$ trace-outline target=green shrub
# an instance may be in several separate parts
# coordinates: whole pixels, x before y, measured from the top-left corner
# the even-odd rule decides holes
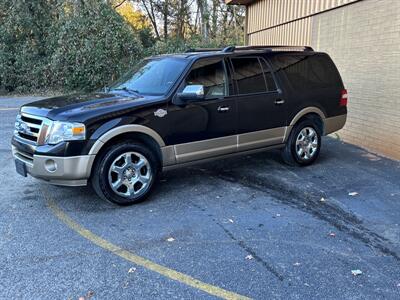
[[[143,54],[143,47],[138,35],[111,6],[104,1],[87,0],[83,1],[60,1],[54,0],[16,1],[0,0],[0,55],[0,91],[13,92],[28,92],[42,90],[90,90],[100,87],[123,72]]]
[[[38,0],[36,1],[15,1],[0,0],[0,90],[18,91],[31,90],[37,89],[47,84],[46,73],[48,58],[51,54],[51,44],[47,42],[51,33],[51,1]]]
[[[56,45],[56,50],[53,54],[50,61],[54,77],[53,86],[57,86],[71,90],[81,89],[90,90],[99,87],[110,80],[115,78],[142,55],[143,49],[139,37],[111,7],[102,2],[95,4],[86,5],[80,9],[78,13],[74,15],[66,15],[61,18],[61,25],[58,31],[58,39]]]

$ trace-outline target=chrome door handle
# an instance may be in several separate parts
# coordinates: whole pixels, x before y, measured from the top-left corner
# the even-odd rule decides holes
[[[217,110],[219,112],[225,112],[229,111],[230,108],[227,106],[219,106]]]
[[[282,99],[279,99],[275,100],[274,104],[275,102],[275,105],[281,105],[285,103],[286,102]]]

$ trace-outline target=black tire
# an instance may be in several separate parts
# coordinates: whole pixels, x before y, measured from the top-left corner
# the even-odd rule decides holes
[[[311,119],[306,119],[301,121],[295,125],[291,132],[286,144],[282,152],[282,157],[285,163],[292,166],[306,166],[310,165],[315,162],[319,155],[321,147],[321,131],[314,121]],[[307,128],[311,128],[316,132],[315,139],[317,142],[317,147],[315,151],[313,151],[309,158],[304,157],[300,156],[296,150],[297,147],[296,142],[299,135],[303,130],[307,130]],[[314,138],[312,140],[314,143]]]
[[[144,201],[151,193],[160,172],[160,163],[153,151],[141,143],[134,141],[127,141],[127,142],[116,144],[104,150],[96,160],[92,170],[91,179],[92,186],[98,196],[107,201],[124,206],[135,204]],[[122,193],[124,188],[126,189],[126,194],[130,192],[128,185],[121,185],[121,189],[117,191],[114,191],[108,178],[116,177],[114,176],[121,177],[117,174],[126,174],[127,170],[130,176],[132,181],[133,173],[137,178],[144,168],[146,168],[145,172],[149,172],[149,178],[144,191],[137,195],[123,196],[117,193]],[[110,171],[111,165],[116,165],[116,160],[121,157],[121,170],[127,166],[122,157],[131,157],[132,163],[136,156],[140,161],[140,156],[146,158],[146,165],[140,169],[135,171],[125,169],[124,172],[116,173],[117,175]],[[124,182],[133,182],[128,180],[124,177]]]

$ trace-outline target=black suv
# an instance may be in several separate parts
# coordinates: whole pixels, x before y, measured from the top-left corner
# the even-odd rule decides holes
[[[284,161],[290,164],[304,166],[311,164],[317,159],[321,145],[321,136],[341,129],[346,121],[347,107],[347,94],[337,69],[328,54],[315,52],[309,47],[269,46],[229,47],[222,49],[194,49],[182,54],[163,55],[145,59],[134,69],[104,91],[86,95],[76,95],[56,97],[23,105],[16,120],[12,146],[17,172],[24,176],[30,175],[58,185],[78,186],[85,185],[90,181],[99,196],[114,203],[125,205],[140,202],[148,196],[161,170],[240,153],[247,153],[281,147]]]

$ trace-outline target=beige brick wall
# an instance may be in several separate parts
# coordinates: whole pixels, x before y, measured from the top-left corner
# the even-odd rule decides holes
[[[337,65],[349,94],[348,115],[348,121],[344,129],[339,132],[340,137],[345,141],[359,145],[373,151],[400,160],[400,0],[365,0],[360,2],[317,15],[312,17],[312,27],[311,44],[315,49],[328,52]]]

